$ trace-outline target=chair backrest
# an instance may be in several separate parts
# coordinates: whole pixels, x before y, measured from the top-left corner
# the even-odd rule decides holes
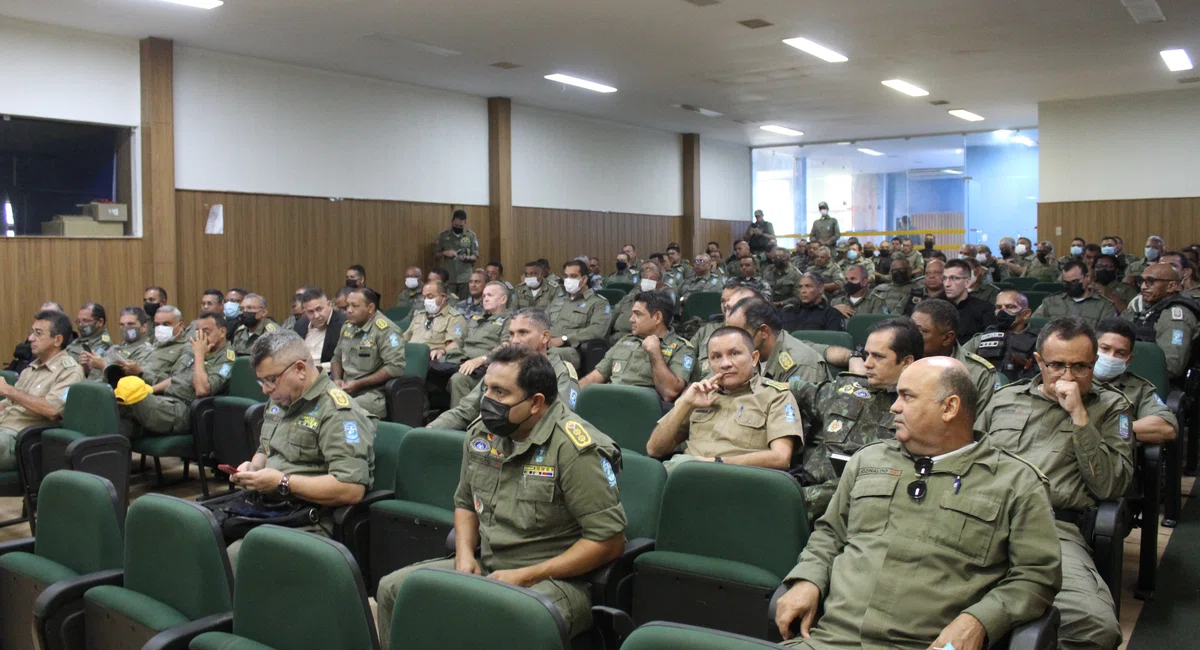
[[[564,650],[570,646],[567,626],[564,619],[547,597],[536,592],[479,576],[443,569],[424,568],[414,571],[402,584],[396,596],[392,619],[392,630],[403,631],[392,635],[389,650],[416,648],[522,648],[541,650]],[[469,611],[469,624],[446,624],[451,621],[461,621],[464,613]]]
[[[103,477],[73,470],[60,470],[49,473],[42,481],[38,493],[37,535],[35,541],[35,554],[63,565],[81,574],[121,568],[123,558],[123,541],[124,505],[113,484]]]
[[[1153,383],[1159,397],[1165,401],[1171,390],[1169,378],[1166,368],[1166,361],[1164,352],[1153,342],[1134,342],[1133,357],[1128,370]]]
[[[63,411],[61,428],[69,429],[90,436],[119,434],[119,413],[113,390],[110,386],[102,383],[86,382],[77,382],[69,387]]]
[[[192,620],[232,610],[233,578],[222,533],[212,511],[199,504],[160,494],[151,493],[139,498],[130,506],[127,518],[124,569],[124,587],[170,606]]]
[[[374,442],[375,465],[373,477],[375,489],[394,489],[400,443],[412,427],[404,424],[389,422],[380,420],[377,424],[376,436]]]
[[[625,296],[627,292],[616,289],[607,288],[595,289],[593,292],[605,298],[611,306],[616,306],[619,301]]]
[[[857,314],[846,321],[846,332],[851,335],[855,345],[865,345],[869,329],[877,323],[887,319],[896,317],[895,315],[881,314]]]
[[[19,373],[14,371],[6,370],[0,370],[0,378],[2,378],[10,385],[15,385],[15,384],[19,377]]]
[[[1044,317],[1032,317],[1027,320],[1027,326],[1030,328],[1039,330],[1047,325],[1051,319]]]
[[[218,396],[213,399],[212,411],[209,415],[211,423],[209,430],[205,432],[193,429],[202,453],[212,451],[218,463],[230,464],[235,466],[253,457],[257,447],[257,442],[251,429],[246,423],[246,414],[249,409],[261,402],[247,398],[227,396]],[[208,432],[209,436],[201,435]]]
[[[682,319],[687,320],[698,315],[701,319],[708,319],[711,315],[721,314],[721,291],[698,291],[689,294],[683,308]]]
[[[621,290],[627,293],[631,291],[634,287],[633,283],[616,282],[612,283],[607,283],[605,287],[607,289],[617,290]]]
[[[234,634],[273,648],[293,650],[327,650],[331,648],[362,650],[378,648],[379,644],[359,567],[347,549],[339,543],[307,532],[271,525],[255,527],[246,537],[237,556],[237,581],[234,599]]]
[[[412,302],[405,302],[407,303],[397,305],[385,311],[385,314],[389,320],[398,323],[408,317],[412,309]]]
[[[656,621],[641,625],[629,636],[621,646],[621,650],[674,650],[678,648],[687,648],[691,650],[760,650],[764,648],[780,648],[781,646],[765,641],[727,632],[674,623]]]
[[[428,345],[420,343],[405,343],[405,376],[426,378],[429,365],[429,360],[430,350]]]
[[[1019,290],[1017,286],[1007,281],[1003,281],[1001,282],[996,282],[995,286],[1001,290]]]
[[[1050,293],[1051,294],[1056,293],[1060,293],[1064,291],[1064,284],[1060,282],[1038,282],[1031,287],[1030,290],[1034,291]]]
[[[226,395],[252,400],[256,402],[267,402],[267,397],[257,382],[257,377],[251,363],[250,357],[240,356],[234,361],[232,370],[226,388]]]
[[[644,454],[651,434],[657,422],[663,415],[661,403],[655,390],[643,387],[620,386],[605,384],[592,384],[581,390],[576,403],[575,412],[619,445],[624,452]]]
[[[655,459],[635,454],[622,454],[622,470],[617,476],[621,499],[628,521],[626,532],[627,539],[644,538],[655,538],[663,493],[668,475],[661,462]]]
[[[809,531],[801,486],[791,475],[781,471],[727,464],[688,462],[680,465],[671,472],[665,487],[656,539],[656,550],[675,552],[742,562],[769,571],[782,580],[794,566],[808,539]]]
[[[460,475],[465,434],[458,431],[418,428],[408,432],[400,442],[395,473],[395,491],[397,499],[421,503],[449,510],[454,510],[453,497],[458,485]]]
[[[1052,294],[1046,292],[1027,290],[1020,291],[1027,297],[1029,304],[1029,308],[1034,311],[1041,305],[1045,298]]]
[[[854,349],[855,345],[854,338],[848,332],[838,331],[804,330],[798,330],[790,333],[796,338],[802,341],[833,346],[839,346],[850,349]]]
[[[1038,284],[1039,282],[1038,278],[1034,278],[1019,276],[1008,278],[1007,282],[1017,289],[1033,289],[1034,285]]]

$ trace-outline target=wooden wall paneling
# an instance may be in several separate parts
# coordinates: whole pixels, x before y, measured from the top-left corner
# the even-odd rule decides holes
[[[498,260],[509,266],[524,263],[516,258],[515,243],[517,236],[513,214],[512,197],[512,167],[511,102],[510,98],[494,97],[488,99],[489,139],[489,228],[490,236],[488,240],[481,239],[481,260]]]
[[[680,222],[681,229],[680,236],[681,253],[685,259],[692,259],[696,251],[704,251],[704,244],[697,239],[700,233],[701,207],[701,143],[699,134],[690,133],[682,135],[682,195],[683,216]]]
[[[509,265],[506,261],[506,274],[510,281],[521,276],[523,263],[542,257],[547,258],[556,274],[564,261],[583,254],[593,255],[598,258],[605,273],[615,272],[615,258],[621,246],[632,241],[643,258],[654,252],[664,252],[668,243],[681,241],[681,217],[575,210],[513,207],[515,229],[518,234],[515,245],[517,263]]]
[[[697,237],[703,251],[709,241],[717,241],[720,245],[722,254],[727,258],[733,251],[733,241],[742,238],[750,224],[750,221],[734,221],[707,219],[701,219],[699,223],[699,227]]]
[[[1038,207],[1038,231],[1040,239],[1047,239],[1054,243],[1057,256],[1067,254],[1072,237],[1080,236],[1090,243],[1097,243],[1106,235],[1121,236],[1125,241],[1126,254],[1140,256],[1146,238],[1152,235],[1162,236],[1168,248],[1174,250],[1200,241],[1200,197],[1040,203]],[[1056,234],[1060,227],[1062,235]]]
[[[161,285],[171,293],[178,289],[177,240],[173,111],[173,41],[157,38],[147,38],[140,41],[141,106],[142,234],[147,244],[143,249],[143,276],[149,284]]]

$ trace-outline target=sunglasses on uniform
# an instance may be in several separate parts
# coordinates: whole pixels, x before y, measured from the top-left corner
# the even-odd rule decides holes
[[[933,460],[929,457],[919,457],[914,460],[914,468],[917,478],[907,486],[907,493],[913,500],[919,502],[923,500],[927,493],[926,479],[932,474],[933,466]]]

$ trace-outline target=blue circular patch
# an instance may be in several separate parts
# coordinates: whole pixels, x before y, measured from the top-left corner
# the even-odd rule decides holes
[[[480,452],[486,452],[490,450],[490,445],[486,441],[482,440],[477,440],[472,443],[473,449]]]

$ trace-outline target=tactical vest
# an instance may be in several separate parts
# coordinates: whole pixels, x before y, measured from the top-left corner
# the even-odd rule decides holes
[[[1200,305],[1184,296],[1176,295],[1159,302],[1148,310],[1136,316],[1133,321],[1136,331],[1138,341],[1157,342],[1156,323],[1168,307],[1178,306],[1189,309],[1200,321]]]
[[[989,331],[981,334],[977,354],[996,366],[1009,382],[1032,378],[1038,373],[1039,369],[1033,357],[1039,330],[1028,328],[1024,332],[1014,333],[999,331]]]

